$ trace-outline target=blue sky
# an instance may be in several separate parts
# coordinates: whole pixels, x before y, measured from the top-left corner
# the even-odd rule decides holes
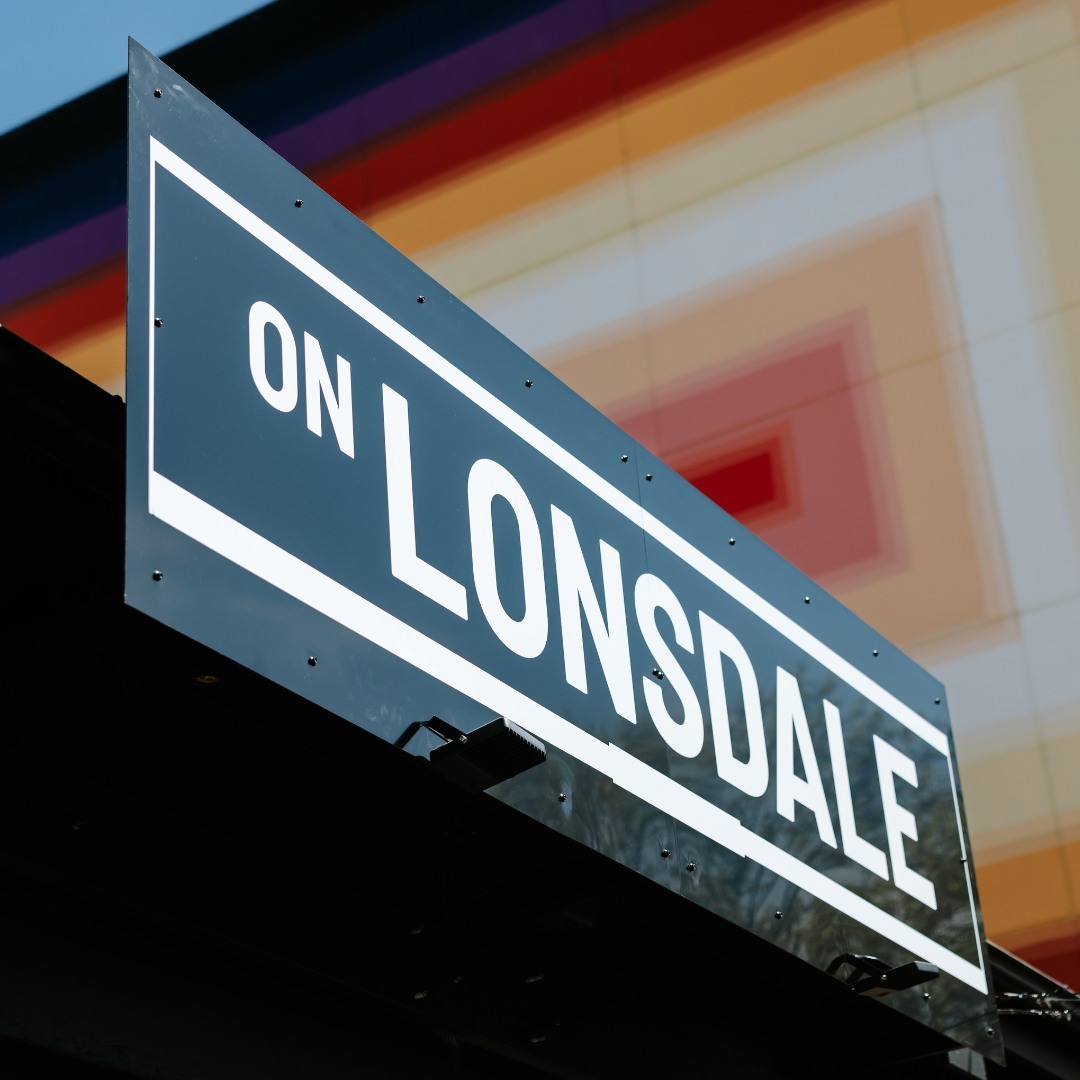
[[[154,54],[161,55],[268,4],[268,0],[0,0],[0,133],[6,132],[126,72],[127,62],[127,37],[131,35]]]

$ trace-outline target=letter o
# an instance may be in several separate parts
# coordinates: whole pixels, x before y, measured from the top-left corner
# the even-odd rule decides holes
[[[471,468],[468,483],[468,496],[474,580],[480,605],[490,626],[502,642],[515,653],[525,658],[534,658],[544,650],[548,633],[548,614],[541,537],[535,513],[523,488],[508,470],[491,459],[479,459]],[[495,561],[492,504],[496,496],[504,499],[514,513],[518,526],[524,595],[524,613],[520,619],[514,619],[506,612],[499,594]]]
[[[262,300],[254,302],[249,312],[249,361],[251,373],[256,386],[264,400],[278,411],[290,412],[296,407],[298,400],[298,378],[297,349],[295,339],[284,317],[268,302]],[[272,386],[266,372],[266,326],[273,326],[277,332],[281,342],[282,385],[279,389]]]

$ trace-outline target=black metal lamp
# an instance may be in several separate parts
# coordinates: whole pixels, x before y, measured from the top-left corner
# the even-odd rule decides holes
[[[848,965],[856,970],[846,981],[852,991],[862,996],[879,997],[935,979],[939,976],[941,970],[935,965],[921,961],[913,961],[893,967],[874,956],[846,953],[835,958],[828,966],[827,973],[834,976],[841,966]]]
[[[546,746],[521,727],[502,717],[498,717],[467,734],[433,715],[429,720],[411,724],[394,745],[403,748],[421,728],[427,728],[445,741],[432,751],[429,758],[431,766],[447,779],[466,791],[479,792],[546,761]]]

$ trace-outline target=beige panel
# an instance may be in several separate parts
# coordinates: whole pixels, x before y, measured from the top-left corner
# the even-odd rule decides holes
[[[709,296],[707,306],[650,310],[647,314],[650,324],[651,351],[657,365],[653,375],[658,383],[692,377],[725,362],[738,361],[749,354],[823,324],[861,310],[868,320],[873,367],[867,376],[897,369],[937,355],[956,332],[956,321],[948,307],[949,284],[938,272],[935,218],[931,207],[923,207],[838,243],[812,260],[793,261],[753,280],[740,280],[737,287]],[[628,329],[622,325],[610,343],[584,352],[575,350],[548,356],[546,360],[572,383],[579,367],[592,364],[604,370],[619,371]],[[608,382],[602,403],[648,391],[649,386]]]
[[[1049,791],[1055,811],[1061,820],[1063,826],[1080,824],[1080,725],[1074,712],[1073,731],[1054,738],[1047,738],[1044,745],[1046,768],[1049,780]]]
[[[869,66],[752,115],[740,117],[670,151],[634,163],[629,170],[635,218],[648,221],[719,191],[726,190],[886,125],[914,115],[918,105],[909,63],[902,57]]]
[[[1022,65],[1054,53],[1075,41],[1075,32],[1069,5],[1061,0],[1045,0],[1039,3],[1015,3],[967,23],[957,30],[924,39],[913,46],[914,67],[920,99],[924,103],[934,102],[1014,70]],[[957,0],[936,0],[939,7],[954,6]]]
[[[1080,48],[1072,45],[1014,74],[1014,85],[1022,110],[1025,139],[1028,150],[1027,171],[1033,185],[1040,220],[1042,245],[1050,271],[1047,289],[1049,303],[1054,310],[1080,304],[1080,216],[1077,212],[1077,202],[1080,191],[1080,141],[1077,137],[1077,119],[1080,114]]]
[[[1037,847],[1044,847],[1058,839],[1053,803],[1051,799],[1046,764],[1037,729],[1030,719],[1018,719],[1017,723],[1024,728],[1028,743],[999,754],[993,754],[976,759],[965,757],[961,767],[961,780],[969,829],[974,844],[981,857],[997,861],[1004,856]]]
[[[882,378],[881,395],[888,430],[907,550],[907,565],[904,571],[856,588],[836,591],[840,599],[904,650],[940,637],[967,635],[1004,615],[1004,585],[987,575],[997,561],[991,535],[979,524],[985,509],[968,501],[966,483],[957,442],[972,435],[956,428],[957,418],[950,410],[951,396],[944,358],[935,358]]]

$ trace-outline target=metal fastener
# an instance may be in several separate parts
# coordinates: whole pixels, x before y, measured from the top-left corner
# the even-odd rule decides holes
[[[161,98],[163,91],[159,88],[155,88],[152,95],[156,98]]]
[[[653,478],[653,474],[649,473],[645,473],[645,480],[650,482]]]
[[[567,794],[560,792],[557,797],[560,803],[565,803],[567,800]]]
[[[624,463],[628,462],[629,458],[629,454],[622,454],[620,460]]]
[[[669,848],[662,848],[660,852],[661,858],[666,859],[670,858],[672,853]]]
[[[309,656],[307,659],[307,664],[311,667],[315,667],[318,662],[317,657],[313,656]]]
[[[686,870],[692,873],[696,871],[698,867],[696,863],[691,861],[686,864]]]
[[[875,649],[872,650],[872,655],[875,657],[879,656],[879,650],[875,648]]]
[[[163,324],[163,319],[160,317],[154,317],[154,327],[161,327]]]
[[[730,538],[728,542],[730,546],[734,546],[736,543],[736,539],[734,538]]]
[[[294,202],[294,206],[299,209],[303,204],[303,200],[298,198]]]
[[[163,576],[163,572],[159,570],[152,571],[152,580],[156,582],[162,581]]]
[[[662,670],[658,668],[654,668],[652,674],[659,680],[663,680],[664,674]]]
[[[425,998],[429,995],[427,990],[418,990],[413,992],[413,996],[415,1000],[420,1000]]]
[[[416,299],[417,303],[421,304],[425,303],[426,297],[423,295],[419,295]]]
[[[777,909],[774,913],[774,919],[779,920],[783,918],[783,914],[782,910]]]
[[[533,385],[533,380],[529,379],[525,379],[525,386],[530,389]]]
[[[807,597],[804,597],[804,604],[808,605],[811,603],[811,599],[809,596],[805,596]]]

